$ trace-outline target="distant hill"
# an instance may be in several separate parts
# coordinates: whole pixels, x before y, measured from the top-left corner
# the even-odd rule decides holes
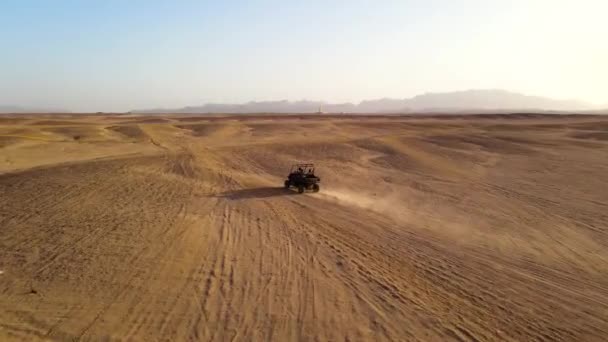
[[[348,103],[331,103],[320,101],[254,101],[238,104],[210,103],[199,106],[191,106],[179,108],[140,109],[132,110],[131,113],[148,114],[175,113],[193,114],[216,113],[314,113],[318,112],[329,113],[377,113],[381,114],[396,113],[481,113],[494,112],[498,113],[513,112],[591,112],[606,113],[607,106],[603,107],[593,106],[577,100],[559,100],[536,96],[530,96],[502,90],[468,90],[463,91],[436,93],[427,93],[409,98],[398,99],[386,98],[362,101],[358,104]],[[69,113],[70,111],[54,108],[40,108],[0,105],[0,113]]]
[[[591,106],[580,101],[572,100],[558,100],[535,96],[531,96],[500,90],[471,90],[446,93],[428,93],[423,95],[419,95],[406,101],[408,107],[417,110],[453,109],[458,110],[466,109],[491,110],[495,109],[502,110],[508,109],[527,110],[555,110],[562,111],[591,109]]]
[[[577,111],[577,113],[587,114],[592,115],[608,115],[608,106],[604,106],[606,107],[599,107],[603,109],[601,109],[582,111]]]
[[[298,101],[292,102],[284,100],[282,101],[250,102],[239,104],[219,104],[213,103],[200,106],[192,106],[175,109],[161,109],[135,110],[131,113],[274,113],[311,113],[320,111],[329,112],[350,112],[355,110],[356,106],[350,103],[340,104],[330,104],[325,102],[315,101]]]
[[[0,105],[0,113],[5,114],[16,113],[14,114],[25,113],[69,113],[70,111],[64,109],[42,108],[26,107],[7,105]]]
[[[530,96],[502,90],[468,90],[463,91],[440,93],[428,93],[411,98],[399,99],[393,99],[387,98],[363,101],[358,104],[348,103],[341,103],[335,104],[319,101],[278,101],[250,102],[239,104],[219,104],[215,103],[174,109],[160,109],[134,110],[133,113],[312,113],[320,111],[326,113],[407,113],[416,112],[420,113],[429,112],[494,111],[571,111],[594,110],[593,106],[580,101],[572,100],[559,100],[535,96]]]

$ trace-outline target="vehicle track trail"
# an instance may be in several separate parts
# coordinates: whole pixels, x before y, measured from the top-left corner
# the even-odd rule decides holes
[[[298,127],[298,117],[162,118],[75,118],[52,125],[52,120],[25,119],[0,125],[0,132],[54,128],[54,132],[79,133],[79,119],[88,132],[102,132],[108,126],[115,134],[80,143],[60,140],[9,146],[11,159],[20,148],[40,154],[66,150],[65,156],[26,161],[25,156],[1,170],[0,179],[0,340],[181,340],[214,341],[268,340],[283,341],[475,341],[570,340],[603,341],[608,335],[608,217],[605,213],[608,200],[608,143],[572,131],[596,129],[598,119],[562,119],[563,125],[548,125],[551,119],[409,118],[315,118]],[[289,165],[297,161],[315,161],[321,177],[321,192],[301,194],[280,187]]]

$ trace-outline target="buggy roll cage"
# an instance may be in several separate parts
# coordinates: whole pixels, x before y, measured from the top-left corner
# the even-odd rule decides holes
[[[314,168],[315,170],[314,164],[310,163],[299,163],[301,164],[296,164],[292,165],[291,170],[290,168],[290,173],[293,173],[297,171],[297,170],[301,168],[302,169],[304,173],[314,173]]]

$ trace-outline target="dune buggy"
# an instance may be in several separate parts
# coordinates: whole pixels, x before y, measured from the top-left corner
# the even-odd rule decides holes
[[[315,168],[314,164],[310,163],[301,163],[299,164],[294,164],[291,168],[288,176],[284,183],[285,188],[288,189],[291,187],[296,187],[299,193],[302,193],[306,190],[312,190],[313,192],[317,192],[320,190],[319,183],[321,179],[314,174]]]

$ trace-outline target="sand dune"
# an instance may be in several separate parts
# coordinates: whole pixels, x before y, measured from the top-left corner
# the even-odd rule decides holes
[[[597,116],[454,116],[448,117],[259,115],[218,117],[65,115],[60,117],[32,115],[0,118],[0,340],[189,340],[450,341],[531,340],[604,341],[608,334],[608,119]],[[298,160],[317,163],[322,192],[301,194],[280,187],[290,165]]]

